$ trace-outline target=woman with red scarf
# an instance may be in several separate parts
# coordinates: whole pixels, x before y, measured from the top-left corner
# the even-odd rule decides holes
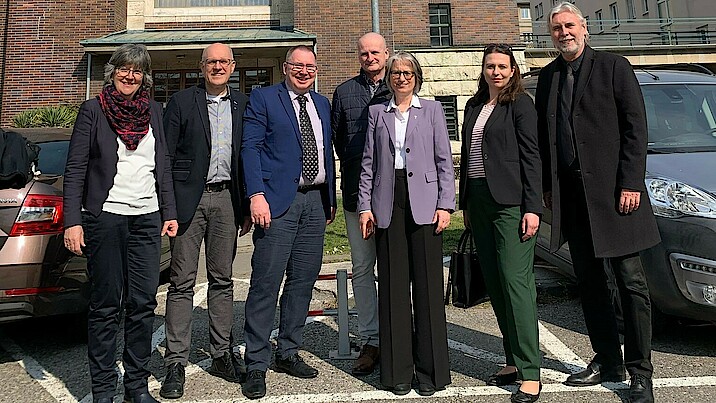
[[[124,44],[116,50],[105,67],[104,85],[100,95],[82,103],[71,139],[64,178],[65,246],[73,253],[87,256],[91,287],[88,320],[88,351],[93,399],[94,403],[111,403],[116,391],[115,353],[120,321],[124,312],[124,402],[151,403],[157,402],[148,392],[149,362],[151,354],[151,342],[159,274],[161,235],[175,236],[178,228],[170,164],[162,123],[162,107],[148,97],[152,82],[150,57],[144,45]]]

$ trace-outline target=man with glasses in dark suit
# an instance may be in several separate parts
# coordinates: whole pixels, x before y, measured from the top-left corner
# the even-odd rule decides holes
[[[232,51],[226,44],[215,43],[203,50],[201,64],[204,80],[202,84],[181,91],[172,96],[164,113],[164,125],[169,146],[179,222],[179,234],[173,242],[170,281],[166,306],[166,347],[165,362],[167,373],[159,395],[171,399],[182,397],[184,390],[185,370],[190,353],[193,300],[201,243],[205,243],[206,265],[208,281],[209,344],[212,363],[207,372],[230,382],[239,382],[245,368],[241,359],[232,352],[233,302],[232,264],[236,253],[238,229],[243,236],[250,228],[249,217],[241,211],[245,207],[239,150],[241,143],[243,123],[242,118],[248,99],[246,95],[227,86],[236,65]]]

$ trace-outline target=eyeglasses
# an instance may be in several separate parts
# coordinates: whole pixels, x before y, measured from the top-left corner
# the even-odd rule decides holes
[[[115,74],[118,76],[125,77],[131,74],[134,78],[138,79],[143,77],[144,73],[142,70],[138,70],[124,67],[123,67],[116,69],[116,70]]]
[[[221,67],[227,67],[235,62],[234,60],[230,59],[209,59],[205,60],[202,60],[202,62],[200,62],[206,66],[213,66],[217,64],[217,63],[221,65]]]
[[[485,46],[484,51],[491,51],[497,49],[503,51],[512,51],[512,47],[508,44],[504,43],[490,43]]]
[[[391,71],[390,74],[394,79],[399,79],[401,75],[407,80],[411,80],[415,75],[415,73],[410,71]]]
[[[316,65],[308,64],[306,65],[298,63],[294,63],[286,61],[285,63],[291,66],[290,69],[291,71],[298,72],[302,71],[305,67],[306,71],[306,72],[311,73],[311,74],[316,72],[318,68]]]

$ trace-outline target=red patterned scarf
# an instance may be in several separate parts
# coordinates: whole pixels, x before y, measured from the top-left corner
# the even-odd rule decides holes
[[[148,132],[151,115],[150,110],[149,94],[147,90],[143,88],[140,89],[132,100],[126,100],[112,84],[104,87],[98,98],[103,112],[112,128],[117,134],[128,150],[135,150],[142,139]]]

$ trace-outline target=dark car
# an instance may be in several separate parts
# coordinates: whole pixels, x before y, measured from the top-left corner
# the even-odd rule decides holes
[[[662,240],[660,244],[641,253],[653,304],[657,318],[659,313],[702,321],[716,321],[716,76],[699,72],[655,69],[636,69],[636,74],[644,97],[648,127],[648,147],[646,181],[647,194],[651,202]],[[567,244],[554,255],[549,253],[551,211],[545,211],[537,242],[536,254],[567,274],[574,277]],[[525,78],[526,89],[534,95],[537,77]]]
[[[63,246],[63,206],[62,187],[71,129],[9,129],[40,145],[40,149],[35,178],[20,189],[0,189],[0,322],[7,322],[26,318],[65,314],[83,314],[88,308],[89,286],[86,259],[72,254]],[[160,270],[167,269],[171,257],[168,240],[164,236],[162,244],[162,252]]]

